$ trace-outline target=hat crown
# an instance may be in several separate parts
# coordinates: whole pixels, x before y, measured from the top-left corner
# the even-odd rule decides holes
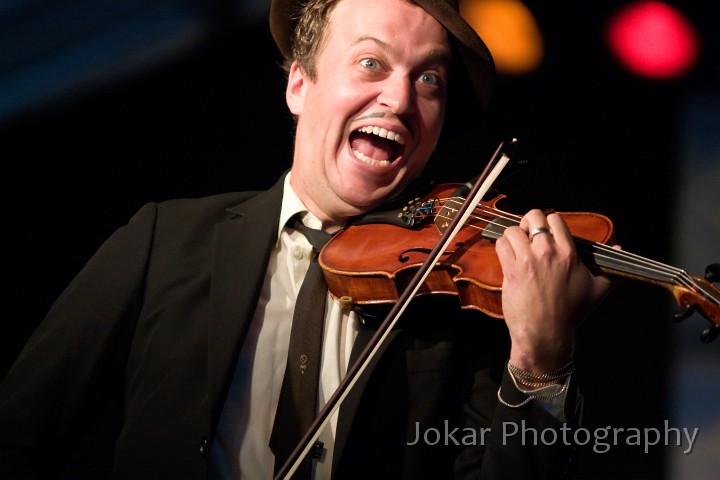
[[[488,105],[494,84],[495,74],[494,62],[488,48],[476,32],[462,17],[459,12],[458,0],[412,0],[419,6],[435,18],[440,24],[444,26],[457,46],[463,63],[482,105]],[[270,27],[272,35],[280,51],[286,59],[291,56],[292,39],[296,24],[296,13],[301,10],[307,0],[272,0],[270,8]]]

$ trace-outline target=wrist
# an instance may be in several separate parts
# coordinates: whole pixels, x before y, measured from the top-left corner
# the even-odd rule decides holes
[[[543,374],[535,374],[518,368],[508,361],[506,365],[509,377],[517,390],[521,392],[526,396],[525,399],[517,403],[510,403],[503,398],[502,391],[502,386],[498,389],[497,396],[499,402],[504,405],[510,408],[520,408],[527,404],[534,399],[543,400],[549,400],[565,394],[571,381],[571,377],[575,370],[574,366],[572,361],[553,371]]]
[[[525,347],[513,344],[511,349],[509,361],[513,366],[536,375],[543,375],[559,369],[571,362],[573,358],[574,348],[573,344],[557,345],[550,349]]]
[[[570,360],[562,366],[554,370],[544,373],[534,373],[518,367],[510,361],[507,362],[507,369],[517,387],[526,390],[534,390],[539,389],[553,385],[566,385],[569,378],[575,371],[574,361]]]

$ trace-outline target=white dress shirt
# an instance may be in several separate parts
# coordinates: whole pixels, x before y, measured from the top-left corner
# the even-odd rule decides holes
[[[211,478],[226,479],[273,479],[274,456],[268,445],[270,438],[287,360],[293,312],[297,296],[312,256],[312,247],[302,234],[285,227],[286,222],[298,212],[305,212],[303,223],[312,228],[321,228],[321,221],[309,212],[290,186],[288,173],[285,182],[277,241],[272,251],[261,294],[248,334],[239,354],[234,376],[219,422],[211,454]],[[347,370],[351,349],[357,333],[358,319],[356,313],[343,311],[338,301],[327,295],[318,401],[318,411],[334,393]],[[330,479],[337,418],[336,412],[318,438],[327,449],[321,459],[314,461],[314,479],[319,480]]]

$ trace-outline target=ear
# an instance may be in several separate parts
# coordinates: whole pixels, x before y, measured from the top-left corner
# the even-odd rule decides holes
[[[290,110],[293,115],[301,115],[303,107],[306,83],[308,80],[304,71],[297,61],[294,61],[290,68],[286,90],[286,102]]]

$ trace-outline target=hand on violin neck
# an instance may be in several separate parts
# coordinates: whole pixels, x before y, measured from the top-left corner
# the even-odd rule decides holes
[[[511,338],[511,362],[518,367],[539,374],[559,368],[572,357],[575,341],[575,331],[580,322],[604,295],[610,283],[608,279],[593,275],[579,258],[574,241],[566,224],[559,214],[546,215],[538,209],[527,212],[518,226],[508,227],[503,235],[496,243],[496,250],[503,272],[502,295],[502,308]]]

